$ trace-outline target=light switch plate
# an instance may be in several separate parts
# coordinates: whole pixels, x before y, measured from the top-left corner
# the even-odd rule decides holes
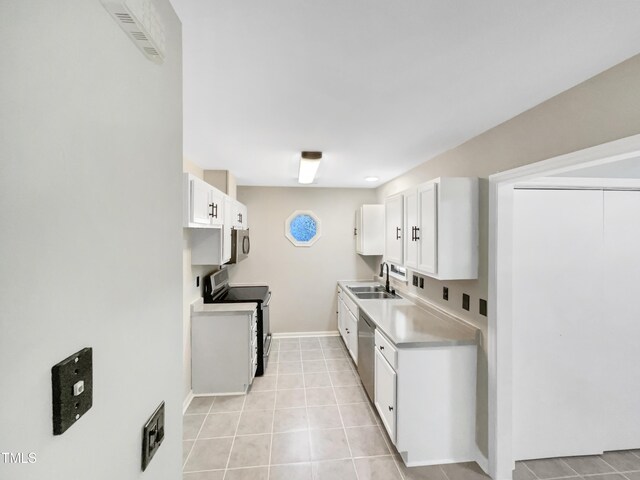
[[[55,365],[51,369],[52,379],[53,435],[60,435],[78,421],[92,406],[92,349],[87,347],[72,355]]]
[[[142,470],[145,470],[164,439],[165,433],[164,424],[165,426],[165,404],[164,400],[157,408],[143,427],[142,444]]]

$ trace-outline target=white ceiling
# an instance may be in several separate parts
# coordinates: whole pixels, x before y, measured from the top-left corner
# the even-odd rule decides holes
[[[320,150],[325,153],[316,179],[316,186],[374,187],[640,52],[640,0],[171,0],[183,24],[184,74],[184,148],[186,157],[207,169],[229,169],[241,185],[297,185],[297,153],[303,150]],[[363,179],[369,175],[379,176],[381,181],[371,184]]]

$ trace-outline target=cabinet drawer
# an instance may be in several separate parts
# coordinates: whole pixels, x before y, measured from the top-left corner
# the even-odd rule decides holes
[[[389,340],[387,340],[376,328],[375,335],[375,345],[376,351],[379,351],[394,369],[397,368],[397,350],[392,344]]]
[[[347,294],[343,294],[342,297],[343,300],[345,305],[352,314],[357,318],[358,316],[358,309],[356,304]]]

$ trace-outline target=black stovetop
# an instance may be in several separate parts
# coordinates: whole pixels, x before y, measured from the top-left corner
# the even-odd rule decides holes
[[[252,302],[256,302],[260,303],[266,301],[269,293],[269,286],[234,286],[232,287],[228,287],[221,292],[217,294],[207,302],[205,299],[205,303],[229,303]]]

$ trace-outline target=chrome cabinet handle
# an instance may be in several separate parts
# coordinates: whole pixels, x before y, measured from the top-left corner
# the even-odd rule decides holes
[[[420,237],[418,235],[420,228],[416,226],[415,228],[414,226],[415,230],[415,241],[421,240],[420,239]]]
[[[379,346],[379,348],[381,351],[384,350],[384,346]]]
[[[396,227],[396,238],[397,240],[401,238],[400,236],[400,232],[401,228],[400,227]]]
[[[389,411],[393,411],[393,407],[392,406],[388,406]]]

